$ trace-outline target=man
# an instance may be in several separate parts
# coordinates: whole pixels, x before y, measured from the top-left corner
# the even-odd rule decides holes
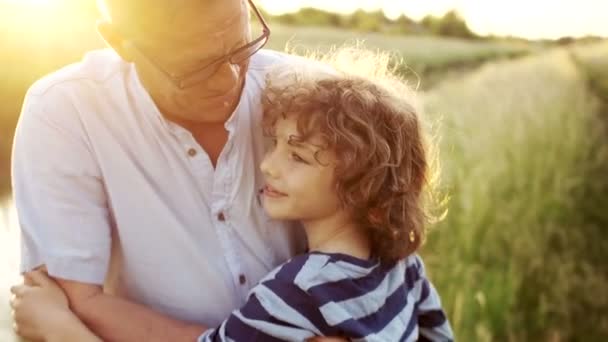
[[[270,33],[254,3],[248,2],[264,28],[261,37],[250,37],[248,4],[243,0],[105,0],[106,19],[97,28],[111,49],[89,53],[81,63],[64,68],[33,84],[26,97],[15,137],[13,161],[14,194],[22,230],[22,272],[28,272],[43,265],[68,295],[72,310],[104,341],[193,341],[209,326],[214,327],[245,301],[248,290],[265,274],[297,252],[297,242],[290,230],[268,219],[256,198],[263,182],[258,166],[263,154],[263,138],[260,126],[260,95],[266,67],[290,58],[261,49]]]

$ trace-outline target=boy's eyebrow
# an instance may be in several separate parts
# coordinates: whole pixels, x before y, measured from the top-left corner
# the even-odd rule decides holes
[[[300,138],[294,135],[290,135],[287,140],[288,145],[300,148],[309,150],[314,153],[316,153],[319,147],[319,146],[303,141],[300,140]]]

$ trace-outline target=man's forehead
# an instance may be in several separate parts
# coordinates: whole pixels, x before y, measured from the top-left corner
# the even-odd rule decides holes
[[[202,38],[213,38],[241,29],[243,22],[247,23],[248,15],[247,6],[245,0],[155,0],[150,2],[148,6],[142,8],[140,13],[128,15],[124,12],[123,24],[130,25],[128,16],[137,17],[132,23],[139,22],[133,33],[139,36],[144,40],[147,38],[175,40],[185,39],[190,35],[195,35]],[[120,12],[115,15],[121,16]]]
[[[242,15],[247,9],[245,0],[167,0],[163,0],[164,4],[164,9],[156,13],[158,20],[171,24],[181,25],[196,24],[203,27],[211,27],[219,23],[234,20]]]

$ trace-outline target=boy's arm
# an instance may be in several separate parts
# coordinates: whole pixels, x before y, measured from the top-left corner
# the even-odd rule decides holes
[[[131,302],[121,298],[104,293],[101,286],[81,283],[67,280],[55,279],[69,298],[71,309],[93,332],[105,341],[195,341],[207,329],[203,326],[179,321],[163,315],[142,305]]]
[[[452,330],[446,315],[442,307],[440,298],[438,293],[433,285],[427,277],[423,261],[418,255],[416,261],[419,268],[419,272],[420,278],[418,286],[420,286],[419,291],[419,296],[417,305],[418,309],[418,321],[420,332],[419,341],[454,341],[454,336]]]
[[[235,310],[220,326],[215,329],[206,331],[200,338],[199,342],[232,341],[241,342],[245,341],[250,342],[276,340],[318,342],[347,342],[347,339],[339,337],[325,337],[325,324],[320,314],[316,303],[308,293],[295,284],[277,279],[271,279],[265,281],[253,288],[248,300],[239,310]]]
[[[306,341],[322,334],[317,327],[312,324],[307,316],[308,311],[312,313],[314,304],[306,293],[293,284],[275,279],[270,279],[263,282],[253,288],[246,303],[239,310],[235,310],[220,326],[213,330],[209,330],[200,338],[200,342],[225,341],[246,341],[250,342],[276,340]]]
[[[453,341],[454,339],[453,333],[444,311],[441,305],[438,294],[433,285],[424,277],[422,280],[422,294],[420,300],[418,315],[418,322],[420,330],[420,337],[419,341]]]

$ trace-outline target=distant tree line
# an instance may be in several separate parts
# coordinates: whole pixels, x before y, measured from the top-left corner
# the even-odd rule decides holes
[[[449,11],[441,17],[429,15],[417,22],[403,14],[393,20],[386,17],[382,10],[367,12],[360,9],[350,14],[341,14],[329,12],[314,8],[303,8],[296,12],[273,16],[266,14],[272,21],[293,26],[327,26],[367,32],[375,32],[387,34],[430,34],[443,36],[473,39],[479,37],[471,31],[463,17],[455,10]]]

